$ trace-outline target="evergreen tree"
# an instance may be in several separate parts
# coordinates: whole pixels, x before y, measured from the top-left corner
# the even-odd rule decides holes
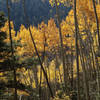
[[[0,71],[2,70],[2,66],[1,62],[2,64],[5,57],[6,57],[5,52],[6,51],[5,46],[6,45],[4,41],[4,40],[6,37],[6,33],[5,33],[1,31],[0,32]],[[3,13],[1,11],[0,14],[0,28],[2,28],[3,27],[6,20]],[[0,79],[0,95],[1,97],[2,93],[5,89],[3,83],[1,83],[2,81]],[[3,90],[3,91],[2,92],[2,90]]]
[[[17,68],[22,68],[22,64],[24,67],[24,64],[18,60],[16,60],[21,58],[17,55],[19,54],[16,54],[15,58],[15,62],[13,59],[11,55],[11,52],[10,43],[5,42],[6,37],[7,39],[7,34],[5,32],[1,31],[1,28],[5,25],[6,19],[3,12],[0,12],[0,100],[4,99],[8,99],[6,100],[10,99],[10,100],[12,99],[14,94],[13,93],[12,89],[16,88],[15,87],[14,81],[13,70],[12,63],[17,71]],[[25,91],[25,90],[27,87],[23,84],[18,81],[16,82],[17,86],[16,85],[17,89]],[[18,43],[14,41],[13,40],[14,46],[18,47],[16,46],[20,46],[20,45],[19,41]],[[19,74],[17,72],[17,78]],[[16,50],[13,51],[16,52]]]

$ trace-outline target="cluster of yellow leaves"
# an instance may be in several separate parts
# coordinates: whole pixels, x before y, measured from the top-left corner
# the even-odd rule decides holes
[[[94,16],[95,18],[94,13],[93,4],[92,0],[76,0],[77,4],[77,15],[79,15],[79,17],[80,17],[80,13],[82,18],[82,16],[83,16],[87,18],[87,20],[89,23],[93,21],[95,21],[95,20]],[[100,7],[100,3],[99,5],[100,1],[98,0],[98,3],[96,0],[97,4],[96,2],[96,7],[98,15],[98,19],[100,19],[100,9],[99,11]],[[65,4],[69,2],[69,3],[73,3],[74,0],[57,0],[58,3],[62,3]],[[52,6],[55,2],[55,0],[49,0],[49,1]],[[81,19],[79,18],[77,18],[79,19]],[[83,20],[82,22],[84,22]],[[79,20],[79,22],[80,22],[80,21]],[[91,24],[92,24],[93,23],[91,23]]]
[[[74,41],[76,40],[74,40],[74,16],[73,16],[73,11],[72,10],[69,12],[69,15],[66,18],[65,20],[62,21],[62,23],[61,23],[62,35],[63,35],[64,44],[67,44],[70,47],[71,45],[74,45],[75,42]],[[67,42],[67,43],[66,43]]]
[[[82,0],[84,1],[80,0],[77,0],[77,17],[78,21],[79,29],[80,34],[82,34],[81,37],[82,35],[82,39],[87,39],[87,30],[89,30],[92,34],[94,38],[95,36],[94,40],[94,42],[95,40],[94,45],[97,45],[97,42],[96,37],[98,37],[94,35],[94,33],[96,29],[96,23],[94,11],[93,7],[93,3],[92,0]],[[72,8],[68,15],[67,17],[66,15],[66,19],[62,21],[61,26],[62,33],[64,42],[64,44],[67,44],[67,46],[75,45],[74,39],[75,37],[74,32],[75,34],[75,30],[74,27],[75,29],[74,22],[74,13]],[[61,3],[65,4],[69,2],[71,4],[72,2],[72,5],[74,0],[57,0],[59,6],[60,2]],[[100,7],[100,3],[99,5],[100,2],[99,2],[95,4],[97,5],[96,6],[98,17],[99,20],[100,18],[100,9],[99,11]],[[53,5],[54,5],[55,1],[56,0],[49,0],[50,4]],[[69,35],[69,39],[68,37]],[[100,20],[99,21],[100,23]]]
[[[37,47],[37,49],[39,52],[43,52],[44,50],[44,45],[46,50],[50,50],[54,47],[58,46],[59,42],[59,39],[58,28],[57,28],[55,23],[53,19],[50,19],[48,22],[48,24],[45,24],[43,21],[39,26],[38,24],[38,28],[34,27],[35,26],[30,26],[30,27],[32,34],[33,37]],[[32,56],[33,52],[35,52],[34,48],[30,35],[29,30],[27,29],[22,25],[21,24],[20,30],[17,34],[17,39],[21,40],[21,44],[23,44],[24,48],[26,51],[27,52],[29,52]]]
[[[59,46],[59,32],[57,27],[53,19],[50,19],[48,22],[48,24],[46,24],[43,22],[37,26],[39,27],[37,28],[33,26],[30,26],[31,32],[32,30],[32,35],[33,35],[37,48],[39,52],[43,52],[44,50],[44,45],[46,50],[51,51],[51,49]],[[89,6],[89,5],[91,2],[87,0],[83,1],[81,1],[79,0],[77,4],[78,4],[77,9],[78,22],[79,26],[79,32],[80,30],[81,34],[84,34],[83,30],[86,29],[90,28],[92,32],[96,27],[94,15],[93,10],[94,9]],[[67,17],[66,15],[66,19],[62,21],[61,25],[61,29],[63,38],[63,41],[64,45],[70,46],[75,44],[74,41],[75,41],[74,38],[75,38],[74,35],[74,15],[73,10],[71,10],[68,15]],[[21,40],[21,44],[23,45],[23,48],[17,48],[21,55],[21,51],[25,51],[24,50],[29,54],[32,55],[33,53],[34,51],[35,53],[34,47],[32,43],[29,31],[30,30],[24,27],[26,26],[22,25],[21,26],[19,32],[18,32],[16,37],[15,38],[15,33],[13,24],[11,21],[12,33],[13,40]],[[9,35],[8,32],[9,34],[8,22],[6,22],[5,26],[1,29],[4,31]],[[65,0],[60,0],[62,1],[57,1],[63,3],[67,1]],[[100,6],[98,5],[97,4],[97,8],[98,10]],[[53,0],[49,1],[52,2],[53,2]],[[100,16],[99,12],[98,15]],[[6,39],[9,40],[9,39],[10,38]],[[86,38],[85,36],[84,38]]]
[[[6,33],[7,34],[7,38],[4,40],[6,43],[10,43],[10,39],[9,30],[9,25],[7,20],[4,26],[4,27],[1,28],[0,31],[2,31]],[[16,42],[20,39],[18,38],[20,37],[16,36],[16,31],[14,29],[14,25],[12,21],[10,23],[11,26],[11,30],[12,40]],[[17,47],[16,50],[17,52],[15,53],[19,53],[17,54],[22,55],[24,51],[24,48],[22,47]],[[14,46],[14,45],[13,44],[13,46]],[[15,50],[15,47],[14,48]]]
[[[5,42],[9,42],[10,41],[9,32],[9,26],[8,21],[7,21],[4,26],[4,28],[3,26],[0,30],[6,33],[7,35],[7,39],[5,39]],[[16,32],[15,33],[13,22],[12,21],[10,22],[11,26],[11,31],[13,40],[16,40],[15,34]]]
[[[45,24],[43,21],[42,23],[38,25],[38,28],[34,26],[30,26],[31,32],[32,30],[32,35],[35,41],[38,52],[43,52],[45,48],[45,52],[46,51],[52,52],[52,49],[57,50],[59,47],[60,42],[59,39],[59,31],[53,19],[50,19],[48,22],[48,24]],[[68,46],[71,47],[69,46],[74,45],[74,26],[73,17],[72,13],[73,13],[72,11],[68,14],[70,15],[66,17],[66,20],[63,20],[61,24],[61,30],[62,28],[61,32],[62,30],[63,42],[64,46]],[[17,36],[16,38],[20,40],[22,45],[23,45],[24,49],[26,54],[32,55],[34,51],[35,54],[35,50],[30,36],[29,29],[25,28],[24,24],[23,26],[22,24],[18,33],[17,32]],[[70,17],[71,15],[72,17]]]
[[[78,2],[77,5],[77,14],[78,18],[79,28],[81,31],[84,30],[88,30],[92,33],[94,41],[94,45],[97,45],[97,39],[96,41],[97,35],[94,34],[94,33],[96,29],[96,21],[93,7],[93,3],[92,0],[83,0],[85,1],[78,0],[80,1],[76,1]],[[97,3],[96,4],[96,8],[99,21],[99,25],[100,23],[100,9],[99,11],[100,7],[100,3],[96,1]]]
[[[82,37],[84,39],[88,38],[87,37],[87,32],[85,31],[89,30],[92,34],[93,33],[92,35],[94,35],[94,31],[96,30],[96,23],[94,11],[93,6],[92,0],[82,0],[84,1],[80,0],[77,0],[77,17],[78,21],[79,29],[80,34],[83,34]],[[68,31],[71,36],[73,36],[71,35],[75,32],[74,29],[74,14],[73,9],[69,12],[68,16],[67,16],[65,21],[62,22],[67,24],[63,26],[65,27],[62,27],[62,30],[64,30],[63,33],[64,31],[68,33]],[[98,15],[98,19],[100,19],[100,9],[99,11],[100,7],[100,4],[96,4],[97,13]],[[96,46],[96,42],[97,44],[95,37],[94,40],[95,41],[94,43]],[[99,21],[100,23],[100,20]]]

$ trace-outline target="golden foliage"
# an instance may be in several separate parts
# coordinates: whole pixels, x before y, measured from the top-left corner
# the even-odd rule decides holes
[[[10,41],[9,36],[9,27],[8,22],[7,20],[4,26],[4,28],[3,26],[0,30],[6,33],[7,35],[7,39],[5,39],[5,42],[9,42]],[[16,40],[15,34],[16,32],[15,33],[13,22],[12,21],[10,22],[11,26],[11,31],[13,40]]]
[[[35,41],[39,54],[44,51],[44,47],[46,51],[52,52],[52,49],[56,49],[55,50],[59,48],[59,32],[54,20],[55,19],[50,19],[46,25],[44,22],[43,22],[36,27],[34,26],[30,26],[31,32],[32,30],[32,35]],[[93,32],[94,32],[96,28],[95,19],[94,13],[92,5],[92,0],[78,0],[77,7],[77,16],[78,20],[79,30],[80,35],[82,35],[83,33],[82,39],[84,40],[88,38],[87,36],[87,32],[84,32],[85,29],[85,31],[87,30],[91,31],[92,35],[94,35]],[[25,26],[23,25],[21,25],[19,32],[18,31],[17,36],[15,36],[14,25],[13,27],[13,22],[11,22],[12,34],[13,39],[17,41],[20,41],[22,45],[22,47],[18,47],[15,49],[19,52],[16,52],[20,55],[31,56],[31,57],[35,54],[35,50],[30,36],[29,29],[25,28]],[[67,47],[75,46],[75,36],[74,17],[73,9],[71,9],[68,15],[67,17],[66,15],[66,19],[61,22],[61,29],[63,38],[63,42],[64,46],[69,46]],[[30,74],[32,77],[33,73],[32,71],[27,71],[24,69],[21,70],[17,70],[19,71],[23,74],[20,81],[27,84],[27,85],[32,84],[32,87],[35,88],[36,88],[36,85],[34,80],[31,84]],[[55,79],[55,66],[53,61],[51,65],[50,64],[50,69],[51,81],[54,81]],[[7,21],[5,25],[1,30],[7,33],[7,39],[4,41],[9,42],[9,30],[8,23]],[[100,19],[100,5],[97,4],[96,7],[97,7],[97,11],[99,19]],[[60,3],[64,3],[68,0],[58,0],[58,6]],[[58,80],[60,80],[59,71],[56,70],[56,72]],[[70,100],[69,97],[65,96],[63,97],[65,98],[61,99],[62,100]],[[52,5],[54,4],[54,0],[49,0],[50,4]],[[40,69],[38,69],[38,79],[40,76]],[[60,100],[58,96],[56,97],[52,100]],[[61,74],[63,75],[62,65],[61,67],[60,65]],[[94,45],[96,45],[96,42],[94,42]],[[44,80],[44,76],[42,81],[43,82]],[[96,41],[95,37],[94,40],[95,41]],[[75,64],[74,62],[74,66],[76,66]],[[26,77],[26,81],[25,79]]]

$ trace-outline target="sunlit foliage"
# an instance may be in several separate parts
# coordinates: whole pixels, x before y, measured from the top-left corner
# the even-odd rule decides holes
[[[54,87],[55,94],[55,98],[50,100],[70,100],[70,97],[65,94],[63,90],[63,76],[62,60],[60,56],[60,47],[59,34],[59,30],[54,19],[50,18],[52,19],[49,19],[47,24],[43,22],[40,24],[38,24],[38,27],[34,26],[31,25],[30,27],[32,34],[33,37],[35,41],[37,49],[42,60],[42,57],[45,51],[45,56],[43,62],[43,66],[45,69],[47,73],[48,79],[49,77],[49,82],[55,86],[55,83],[58,84],[58,90],[57,91]],[[37,56],[30,36],[29,28],[27,28],[23,25],[21,25],[19,30],[17,33],[15,32],[13,22],[11,22],[11,30],[12,34],[13,42],[19,42],[21,46],[14,47],[17,52],[14,54],[20,56],[20,58],[18,58],[18,61],[24,61],[25,59],[25,65],[22,64],[22,68],[17,69],[17,73],[18,73],[20,77],[17,78],[18,81],[29,86],[33,89],[37,89],[39,87],[40,79],[40,74],[42,77],[41,84],[42,88],[47,87],[44,75],[40,73],[41,68],[40,68]],[[77,14],[78,24],[79,40],[78,42],[82,41],[82,43],[86,45],[86,43],[87,43],[90,37],[88,36],[91,36],[93,40],[92,40],[91,44],[95,52],[96,50],[97,52],[97,43],[96,24],[95,17],[93,7],[92,0],[87,0],[81,1],[83,0],[77,0]],[[72,8],[70,11],[64,20],[62,20],[60,24],[61,28],[62,35],[64,47],[64,52],[66,56],[72,56],[71,55],[72,51],[75,58],[75,32],[74,17],[74,13]],[[9,33],[8,20],[0,30],[7,33],[7,39],[4,40],[6,41],[4,42],[9,43]],[[72,7],[73,7],[73,0],[57,0],[59,6],[61,3],[65,5],[68,3]],[[96,6],[97,8],[98,17],[100,20],[100,13],[99,8],[100,10],[100,6],[97,2]],[[72,63],[74,73],[76,73],[76,65],[75,60],[71,60],[73,61],[73,65]],[[55,0],[49,0],[50,4],[53,6],[54,6]],[[67,61],[70,59],[65,58],[68,65],[67,67],[69,67],[70,66],[72,62],[68,62]],[[59,60],[60,60],[58,66],[57,65],[56,57],[57,55]],[[87,59],[87,55],[84,59],[85,62]],[[68,71],[69,76],[67,77],[71,77],[70,71],[69,73]],[[93,53],[86,53],[91,55],[90,56],[91,58],[92,54]],[[76,78],[76,74],[74,74],[73,77]],[[79,50],[81,47],[81,43],[79,46]],[[5,78],[1,78],[2,80],[6,80]],[[0,73],[1,76],[4,74]],[[82,68],[79,69],[81,69],[80,72],[82,71]],[[62,89],[62,90],[59,90],[59,88]],[[71,68],[67,69],[70,70]],[[88,50],[88,47],[86,46],[87,48]],[[81,63],[81,61],[78,62]],[[96,65],[96,63],[93,64]],[[59,85],[60,83],[60,87]]]

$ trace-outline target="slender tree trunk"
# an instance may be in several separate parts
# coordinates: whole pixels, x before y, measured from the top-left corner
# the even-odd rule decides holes
[[[39,96],[40,100],[42,100],[42,96],[41,89],[42,77],[42,69],[40,69],[40,77],[39,90]]]
[[[77,14],[76,9],[76,0],[74,0],[74,16],[75,30],[75,41],[76,55],[76,59],[77,73],[77,83],[78,95],[77,96],[78,100],[80,100],[80,83],[79,70],[79,53],[78,40],[78,26],[77,17],[76,12]]]
[[[33,66],[34,79],[35,79],[36,87],[38,90],[39,86],[37,73],[38,71],[37,66]]]
[[[94,48],[92,47],[93,56],[96,64],[96,77],[97,87],[98,97],[100,94],[100,70],[99,66],[98,59],[96,56],[95,51],[94,53]]]
[[[95,0],[92,0],[93,4],[94,11],[96,22],[97,31],[98,39],[99,49],[100,47],[100,37],[99,26],[99,22],[97,13],[96,9]]]
[[[45,30],[43,36],[44,34],[44,50],[42,58],[42,65],[45,59],[45,57],[46,53],[45,55],[46,51],[45,48],[46,50],[46,39]],[[41,89],[42,77],[42,69],[40,69],[40,77],[39,90],[39,96],[40,100],[42,100],[42,95],[41,97],[42,92],[41,94]]]
[[[57,53],[54,54],[56,54],[55,61],[55,69],[58,69],[60,78],[61,84],[63,82],[62,79],[62,77],[60,69],[60,65],[58,61],[59,58],[58,57]]]
[[[11,50],[13,61],[15,61],[14,53],[13,44],[11,32],[11,28],[10,19],[10,7],[8,1],[9,0],[5,1],[7,2],[7,7],[8,13],[8,17],[9,31],[9,35],[11,47]],[[13,66],[13,70],[14,80],[14,85],[15,89],[14,100],[17,100],[17,84],[16,73],[16,69],[15,69],[13,64],[10,66]]]
[[[51,82],[50,71],[50,67],[48,65],[48,74],[49,82]]]
[[[88,76],[87,73],[86,68],[87,64],[85,63],[88,63],[84,61],[86,61],[86,57],[84,55],[84,51],[82,49],[82,43],[80,41],[80,50],[81,48],[80,52],[80,56],[82,67],[83,73],[84,85],[85,91],[84,92],[86,95],[86,100],[90,100],[89,91],[89,86],[87,76]],[[87,58],[87,60],[88,60],[88,59]]]
[[[90,100],[89,91],[89,86],[87,78],[87,74],[85,66],[84,58],[82,52],[80,56],[82,57],[80,57],[82,66],[83,72],[84,85],[85,91],[84,92],[86,95],[86,100]]]
[[[58,69],[59,71],[60,80],[62,84],[63,83],[62,78],[61,72],[59,67]]]
[[[73,56],[72,45],[71,46],[71,91],[73,91],[73,84],[74,86],[73,81]]]
[[[98,51],[99,54],[100,52],[100,36],[99,25],[99,21],[96,9],[95,0],[92,0],[93,4],[94,12],[96,21],[97,29],[98,41],[99,46]],[[100,72],[99,71],[100,67],[99,69],[98,59],[96,55],[95,57],[97,68],[96,70],[97,74],[97,83],[98,95],[100,95],[100,88],[99,83],[100,85],[99,80],[99,74]]]
[[[55,90],[55,95],[56,95],[57,86],[56,86],[57,85],[57,78],[56,78],[56,66],[55,66],[55,86],[54,85],[55,89],[54,89]],[[56,65],[56,64],[55,64]]]
[[[64,75],[64,80],[65,88],[67,88],[67,80],[68,76],[66,74],[66,69],[65,58],[63,45],[63,41],[61,29],[60,23],[61,24],[60,18],[58,5],[57,4],[57,0],[55,0],[56,8],[57,19],[58,23],[59,31],[60,45],[61,49],[61,55],[63,63],[63,67]],[[65,89],[66,93],[67,91],[66,90],[68,89]]]
[[[40,65],[45,77],[47,84],[48,87],[52,98],[54,97],[53,94],[52,90],[49,83],[47,73],[46,73],[41,60],[36,46],[34,39],[32,35],[31,28],[30,30],[30,25],[28,19],[28,17],[26,15],[25,2],[25,0],[23,0],[24,14],[26,18],[26,23],[29,29],[30,36],[35,49],[35,51],[39,60]]]

